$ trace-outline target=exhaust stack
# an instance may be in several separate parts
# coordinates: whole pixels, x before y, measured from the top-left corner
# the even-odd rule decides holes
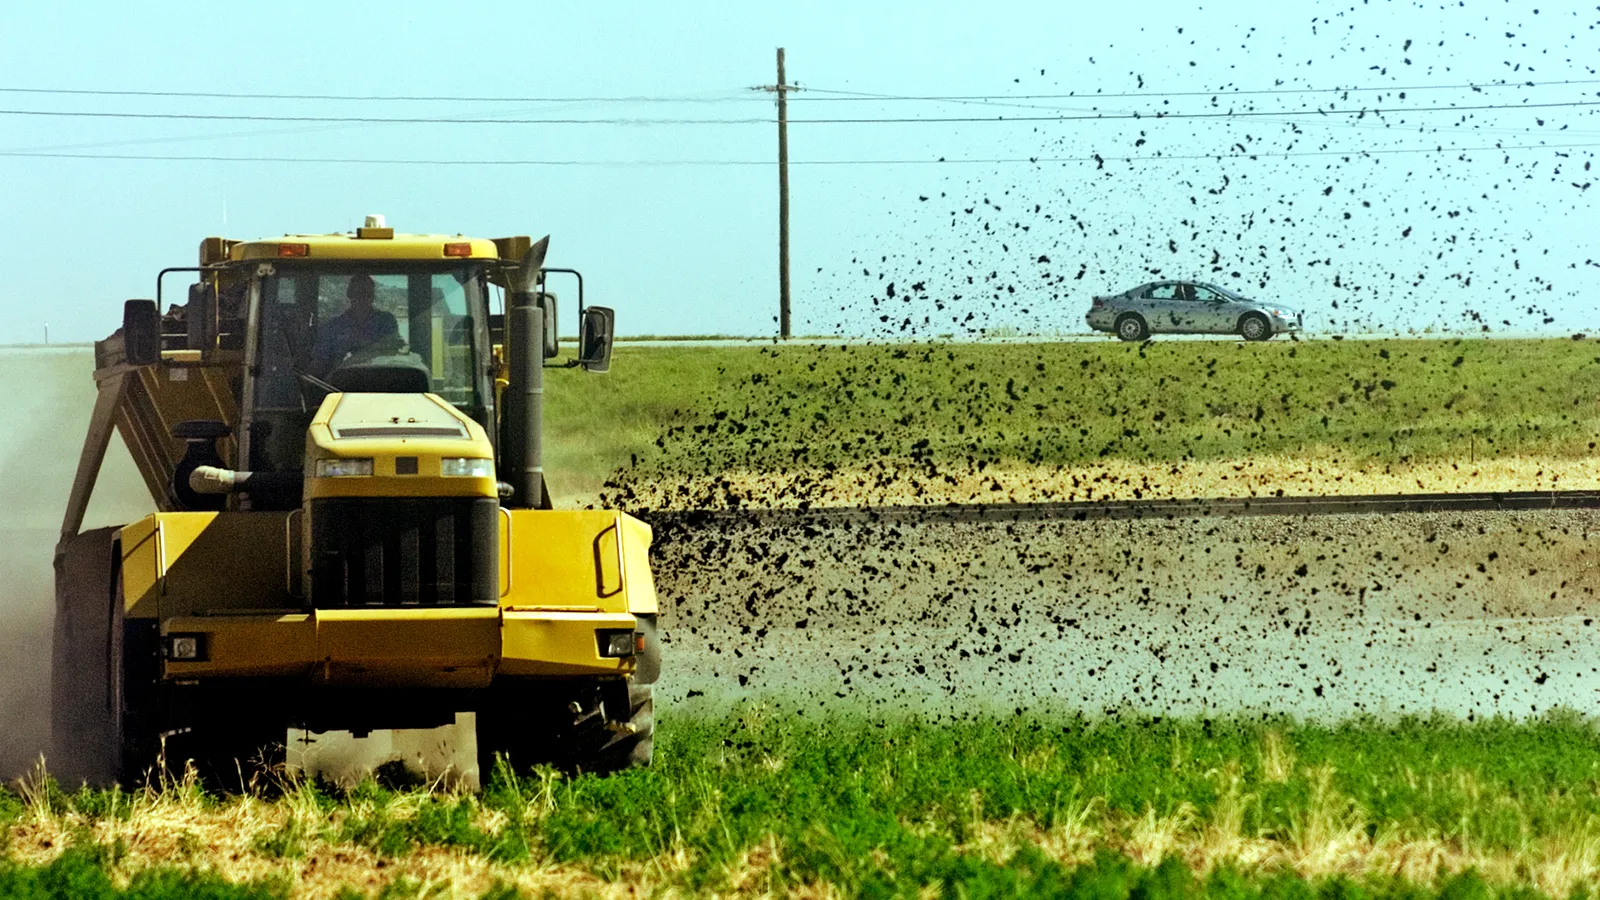
[[[510,368],[508,384],[503,396],[506,405],[502,415],[503,471],[513,488],[509,506],[538,509],[551,508],[544,489],[542,450],[543,373],[544,360],[543,311],[537,302],[537,287],[550,238],[546,237],[531,245],[516,267],[508,272],[507,338]]]

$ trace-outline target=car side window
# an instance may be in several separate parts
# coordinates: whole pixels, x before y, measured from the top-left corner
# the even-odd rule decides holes
[[[1177,285],[1168,283],[1169,284],[1158,284],[1146,290],[1142,296],[1143,299],[1164,300],[1176,299],[1176,293]]]
[[[1195,299],[1199,302],[1219,302],[1224,299],[1221,295],[1203,286],[1196,285],[1194,289],[1195,291]]]

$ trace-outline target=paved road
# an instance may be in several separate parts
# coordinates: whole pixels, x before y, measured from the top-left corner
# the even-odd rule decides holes
[[[915,343],[1000,344],[1067,343],[1088,342],[1117,343],[1117,339],[1111,334],[1085,331],[1054,334],[1028,335],[996,335],[968,334],[907,339],[894,337],[833,337],[817,335],[798,336],[785,343],[789,345],[811,346]],[[1280,335],[1273,340],[1335,341],[1445,340],[1449,339],[1488,340],[1570,339],[1571,333],[1510,332],[1497,334],[1372,332],[1344,333],[1314,330],[1295,334],[1292,338]],[[780,343],[774,336],[674,339],[619,339],[619,347],[721,346],[749,346]],[[1152,337],[1156,341],[1212,341],[1233,342],[1243,340],[1235,335],[1160,334]]]

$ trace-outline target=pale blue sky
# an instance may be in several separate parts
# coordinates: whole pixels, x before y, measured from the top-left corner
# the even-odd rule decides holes
[[[791,80],[810,88],[896,95],[1027,96],[1010,104],[839,100],[840,94],[798,93],[790,106],[793,119],[1057,116],[1096,112],[1258,113],[1247,117],[993,123],[793,124],[791,132],[796,332],[937,333],[964,327],[1078,328],[1087,298],[1163,274],[1195,276],[1302,307],[1323,328],[1493,325],[1500,332],[1597,330],[1594,191],[1584,189],[1600,133],[1592,106],[1420,113],[1416,107],[1600,103],[1598,14],[1593,3],[1140,3],[476,4],[306,4],[284,1],[264,6],[74,3],[13,5],[0,32],[0,88],[366,95],[686,98],[682,103],[330,102],[0,93],[0,110],[464,118],[764,119],[772,105],[746,88],[773,81],[773,48],[787,47]],[[324,124],[0,115],[0,246],[9,276],[0,298],[0,344],[38,340],[93,340],[115,327],[123,298],[150,295],[158,268],[191,264],[200,237],[345,230],[378,211],[400,230],[552,235],[551,263],[584,270],[593,302],[616,306],[622,333],[769,333],[776,311],[776,179],[774,167],[661,165],[686,161],[764,162],[775,158],[772,124],[476,125]],[[70,159],[14,153],[447,160],[435,165]],[[1387,86],[1359,93],[1168,97],[1170,93]],[[1358,151],[1499,145],[1529,149],[1353,157]],[[805,165],[808,161],[1030,159],[936,165]],[[1329,107],[1403,109],[1364,117],[1266,115]],[[480,166],[468,160],[585,161],[609,166]],[[1416,87],[1534,81],[1533,87],[1417,91]],[[1137,95],[1096,100],[1035,96],[1095,92]]]

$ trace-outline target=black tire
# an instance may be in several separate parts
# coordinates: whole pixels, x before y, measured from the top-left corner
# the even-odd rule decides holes
[[[155,620],[126,618],[119,547],[114,540],[114,529],[99,529],[79,535],[68,547],[57,574],[57,604],[52,655],[52,752],[49,763],[52,774],[69,788],[82,784],[103,788],[119,784],[130,789],[142,786],[154,772],[161,755],[158,624]]]
[[[231,715],[219,711],[199,719],[189,730],[168,739],[166,753],[166,765],[175,774],[181,775],[186,764],[192,763],[203,785],[209,789],[227,793],[256,792],[270,785],[270,778],[283,768],[286,750],[286,724],[252,704],[240,704],[240,710],[254,715]]]
[[[1239,333],[1244,339],[1252,341],[1262,341],[1269,340],[1274,334],[1270,323],[1265,316],[1258,313],[1247,313],[1239,320]]]
[[[561,751],[573,741],[572,714],[564,708],[569,696],[562,692],[524,688],[498,695],[475,711],[475,735],[480,787],[488,786],[498,766],[507,765],[514,774],[525,774],[537,766],[545,765],[571,769]]]
[[[208,788],[232,791],[250,788],[249,775],[281,762],[286,729],[257,702],[211,703],[221,716],[198,715],[198,728],[174,728],[172,688],[162,682],[159,619],[127,617],[118,545],[113,541],[114,529],[99,529],[81,534],[68,547],[57,577],[57,604],[52,651],[52,751],[48,761],[51,773],[69,788],[85,783],[98,788],[118,784],[131,790],[182,776],[187,762],[193,760]]]
[[[500,709],[483,708],[475,711],[475,737],[480,791],[488,788],[496,770],[504,761],[514,772],[526,764],[512,750],[512,740],[505,713]]]
[[[1149,329],[1144,319],[1136,313],[1125,313],[1115,321],[1115,332],[1118,338],[1126,342],[1139,342],[1147,339],[1149,335]]]
[[[120,575],[117,571],[111,617],[114,710],[113,727],[121,746],[117,781],[129,791],[185,777],[187,767],[192,763],[203,787],[222,793],[248,792],[260,786],[259,776],[281,769],[284,760],[286,727],[270,706],[241,697],[237,702],[214,698],[199,710],[190,709],[183,720],[175,720],[172,690],[161,678],[162,658],[159,619],[127,619]]]
[[[68,789],[86,783],[94,787],[109,787],[119,779],[121,738],[116,727],[113,669],[119,662],[112,636],[112,608],[119,602],[114,583],[119,580],[114,562],[120,555],[113,540],[114,528],[86,531],[67,544],[56,571],[56,606],[53,631],[51,693],[51,751],[47,761],[51,773]]]
[[[125,789],[134,790],[161,779],[163,765],[170,754],[164,754],[165,712],[160,679],[160,648],[159,621],[152,619],[128,619],[123,614],[124,598],[119,576],[112,615],[113,658],[114,663],[112,689],[114,700],[113,726],[120,742],[117,780]],[[180,761],[175,768],[181,776],[182,765]]]
[[[617,733],[595,753],[591,765],[585,768],[590,771],[607,773],[651,766],[653,757],[654,716],[653,711],[653,686],[630,683],[628,691],[629,715],[627,722],[616,722],[626,729]]]
[[[571,699],[573,695],[558,696],[541,692],[533,697],[520,692],[504,696],[476,712],[476,736],[480,786],[488,786],[498,766],[505,765],[518,775],[545,764],[572,774],[584,773],[607,774],[652,764],[654,735],[653,686],[628,683],[626,711],[611,708],[622,697],[619,690],[605,706],[605,718],[596,715],[576,725],[565,703],[549,701]],[[586,706],[599,700],[598,692],[577,692],[578,702]]]

